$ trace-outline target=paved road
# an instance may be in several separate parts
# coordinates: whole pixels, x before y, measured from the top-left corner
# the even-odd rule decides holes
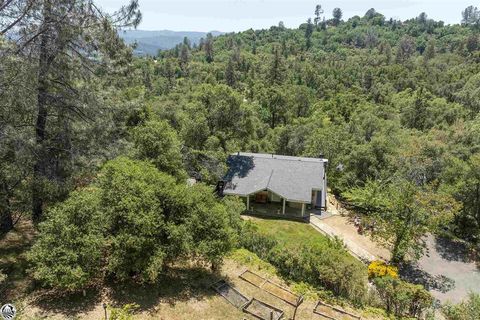
[[[418,262],[417,266],[411,270],[413,277],[417,276],[416,281],[425,285],[437,299],[443,303],[447,301],[458,303],[467,296],[469,292],[473,292],[480,293],[480,271],[475,262],[470,259],[464,246],[460,243],[438,238],[430,235],[425,239],[428,250]]]

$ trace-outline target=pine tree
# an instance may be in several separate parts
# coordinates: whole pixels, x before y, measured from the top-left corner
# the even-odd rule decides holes
[[[269,79],[271,84],[281,84],[283,80],[284,72],[284,67],[283,62],[282,55],[278,46],[274,46],[272,51],[273,55],[273,58],[270,67],[269,75]]]
[[[425,51],[424,56],[425,61],[427,61],[434,58],[435,56],[435,41],[432,39],[428,41],[427,46]]]
[[[477,7],[469,6],[463,11],[462,12],[462,24],[466,26],[469,26],[476,29],[480,28],[480,11]]]
[[[208,33],[204,45],[206,61],[209,63],[213,62],[214,58],[213,43],[213,37],[211,33]]]
[[[180,66],[182,70],[185,75],[188,74],[188,66],[190,58],[190,53],[188,45],[184,43],[184,44],[181,45],[180,56]]]
[[[253,32],[252,37],[252,54],[256,55],[257,44],[257,40],[255,32]]]
[[[340,24],[342,17],[343,14],[341,9],[339,8],[335,8],[333,11],[333,17],[332,21],[334,26],[338,26]]]
[[[231,57],[228,61],[225,72],[225,78],[227,85],[231,86],[229,87],[234,87],[236,82],[235,75],[235,71],[233,58]]]
[[[25,35],[15,39],[15,51],[8,53],[20,59],[24,58],[28,61],[36,61],[38,70],[33,76],[35,84],[31,89],[36,97],[34,113],[32,110],[35,144],[32,151],[33,160],[31,185],[32,217],[35,222],[42,220],[44,203],[47,197],[54,199],[64,193],[73,171],[74,140],[75,130],[73,123],[80,121],[84,124],[95,121],[94,114],[96,97],[94,90],[88,90],[88,85],[94,81],[99,62],[108,64],[128,55],[128,50],[120,39],[116,27],[138,25],[141,17],[136,0],[111,15],[100,11],[91,0],[41,0],[20,2],[27,5],[27,11],[20,11],[18,16],[11,17],[3,16],[4,10],[8,10],[9,5],[16,7],[20,1],[8,1],[2,5],[2,19],[0,23],[0,30],[4,31],[13,28],[20,34]],[[82,83],[82,91],[78,90],[78,83]],[[116,26],[112,25],[112,21],[116,22]]]
[[[189,39],[187,39],[189,38],[185,36],[183,40],[183,45],[187,47],[189,51],[190,49],[191,51],[191,43]]]
[[[315,11],[315,15],[314,22],[315,26],[318,26],[321,22],[321,17],[324,12],[324,11],[321,6],[322,5],[316,5]]]
[[[310,17],[307,21],[306,29],[305,29],[306,47],[307,50],[310,49],[311,45],[311,38],[313,31],[313,25]]]

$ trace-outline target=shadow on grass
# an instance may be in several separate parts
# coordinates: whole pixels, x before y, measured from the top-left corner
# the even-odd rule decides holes
[[[0,270],[8,276],[0,288],[0,296],[1,300],[7,300],[11,301],[23,295],[31,289],[31,282],[27,273],[28,264],[26,260],[26,253],[31,246],[35,235],[35,231],[31,222],[27,220],[20,220],[13,230],[8,233],[0,239]]]
[[[72,293],[53,292],[47,293],[33,292],[33,295],[40,293],[33,302],[34,305],[41,309],[43,313],[61,313],[69,318],[74,317],[81,313],[93,310],[101,302],[102,298],[101,292],[96,289],[85,290],[86,295],[84,296],[82,292]]]
[[[196,267],[180,268],[175,268],[169,269],[160,278],[156,284],[150,285],[137,285],[129,283],[113,284],[110,287],[108,299],[116,305],[120,306],[130,303],[135,303],[139,305],[140,310],[146,311],[151,310],[160,303],[166,303],[173,305],[177,302],[193,299],[199,300],[205,297],[215,295],[215,292],[210,288],[211,284],[224,278],[220,275],[204,268]]]
[[[192,299],[199,300],[216,294],[210,287],[213,282],[223,279],[221,275],[212,272],[204,268],[188,267],[190,268],[177,268],[170,269],[154,284],[140,284],[133,282],[116,283],[112,282],[106,284],[103,290],[93,289],[86,291],[86,297],[81,293],[76,293],[68,294],[60,293],[44,294],[41,298],[37,298],[34,304],[47,313],[51,313],[62,314],[68,317],[74,317],[93,310],[99,305],[104,302],[117,307],[133,303],[139,305],[139,311],[155,311],[155,307],[160,303],[166,303],[173,305],[178,302],[191,300]]]
[[[445,276],[441,275],[434,276],[422,270],[415,264],[404,264],[399,268],[399,272],[402,279],[415,284],[420,284],[424,286],[426,290],[435,290],[440,292],[445,293],[455,288],[455,281]]]

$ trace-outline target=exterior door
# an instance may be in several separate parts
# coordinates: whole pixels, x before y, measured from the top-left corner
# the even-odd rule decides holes
[[[320,191],[316,191],[316,198],[315,207],[321,207],[323,206],[322,199],[322,192]]]

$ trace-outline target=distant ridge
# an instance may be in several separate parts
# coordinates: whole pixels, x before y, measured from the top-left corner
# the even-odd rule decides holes
[[[192,44],[198,44],[201,38],[205,38],[208,32],[184,31],[158,30],[160,31],[134,30],[123,30],[119,31],[119,35],[123,38],[126,43],[130,44],[137,43],[137,47],[135,50],[135,54],[140,56],[149,55],[156,55],[159,50],[165,50],[173,48],[178,44],[183,42],[184,37],[188,38]],[[223,32],[217,31],[211,31],[213,36],[217,36],[223,34]]]

